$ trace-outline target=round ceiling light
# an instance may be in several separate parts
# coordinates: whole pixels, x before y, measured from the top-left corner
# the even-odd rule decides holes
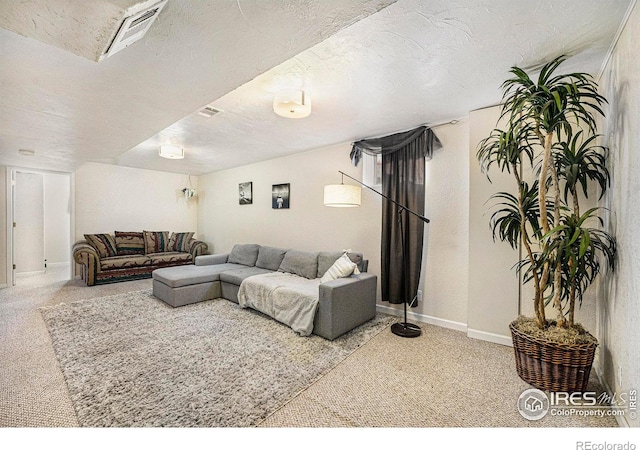
[[[274,96],[273,105],[273,109],[275,113],[283,117],[292,118],[303,118],[309,116],[311,112],[311,102],[309,96],[303,90],[286,90],[278,93]]]
[[[184,150],[182,147],[173,145],[160,145],[159,156],[169,159],[184,159]]]

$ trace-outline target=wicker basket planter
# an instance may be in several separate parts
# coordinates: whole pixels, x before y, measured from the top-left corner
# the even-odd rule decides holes
[[[511,322],[510,327],[515,355],[517,372],[522,380],[539,389],[552,392],[582,392],[586,390],[596,349],[598,343],[588,344],[561,344],[533,337],[521,332]]]

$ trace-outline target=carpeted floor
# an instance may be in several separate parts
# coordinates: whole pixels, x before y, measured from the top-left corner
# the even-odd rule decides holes
[[[616,421],[613,417],[548,416],[537,422],[526,421],[516,410],[516,401],[521,392],[529,387],[516,376],[511,348],[467,338],[464,333],[422,324],[423,335],[415,339],[404,339],[393,335],[387,328],[353,353],[316,382],[257,425],[261,427],[616,427]],[[55,355],[50,337],[38,307],[150,289],[150,279],[88,288],[78,280],[64,281],[69,269],[57,269],[42,277],[18,281],[18,287],[0,289],[0,427],[75,427],[79,426],[65,381]],[[597,391],[601,388],[594,382],[590,388]]]
[[[174,309],[158,299],[149,290],[128,293],[41,308],[80,423],[84,427],[244,427],[253,426],[331,369],[355,350],[392,323],[393,317],[381,315],[332,341],[317,336],[301,337],[285,326],[260,313],[220,298]]]

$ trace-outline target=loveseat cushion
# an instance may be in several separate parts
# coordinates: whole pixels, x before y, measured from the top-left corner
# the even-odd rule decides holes
[[[143,255],[145,252],[144,237],[142,232],[129,232],[115,231],[115,239],[118,255]]]
[[[192,257],[190,253],[176,252],[165,252],[161,253],[151,253],[144,256],[150,259],[152,265],[180,264],[192,261]]]
[[[241,264],[250,267],[254,266],[257,260],[260,246],[256,244],[236,244],[232,249],[229,255],[228,260],[229,263]]]
[[[318,262],[318,252],[307,252],[295,250],[288,250],[285,255],[278,269],[279,272],[291,273],[305,278],[312,279],[317,278]]]
[[[178,252],[190,252],[190,242],[194,235],[194,232],[181,232],[177,233],[173,232],[170,237],[167,249],[167,251]]]
[[[260,268],[267,269],[274,271],[277,271],[287,251],[287,249],[278,248],[266,246],[260,246],[257,259],[255,266]]]
[[[322,251],[318,253],[318,266],[317,277],[320,279],[335,262],[339,258],[344,254],[344,251],[334,251],[332,252]],[[355,263],[360,271],[365,271],[362,265],[363,263],[363,253],[348,252],[349,259]]]
[[[158,253],[167,251],[169,236],[169,231],[150,231],[144,230],[143,233],[144,238],[145,254]]]
[[[103,233],[101,234],[83,234],[86,240],[97,252],[100,257],[101,258],[117,256],[117,249],[116,242],[113,236],[107,233]]]
[[[220,275],[220,279],[221,281],[239,286],[245,278],[252,276],[257,275],[268,273],[273,273],[272,270],[256,267],[246,267],[238,269],[234,269],[222,272]]]
[[[238,265],[225,263],[221,264],[202,266],[187,265],[163,268],[157,269],[152,272],[152,278],[161,282],[173,288],[209,282],[220,281],[220,274],[225,271],[242,267]]]
[[[101,270],[107,270],[128,268],[150,266],[151,262],[150,258],[144,255],[120,255],[113,257],[101,258],[100,264],[101,266]]]

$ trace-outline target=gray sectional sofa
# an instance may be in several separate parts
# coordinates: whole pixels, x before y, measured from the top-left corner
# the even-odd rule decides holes
[[[290,279],[294,281],[299,277],[308,280],[315,280],[318,284],[318,301],[313,324],[313,334],[332,340],[375,317],[376,311],[376,301],[377,279],[375,275],[366,273],[368,264],[361,253],[350,252],[347,257],[357,265],[359,272],[346,277],[323,282],[319,280],[343,253],[339,251],[327,252],[305,252],[292,249],[285,249],[253,244],[236,244],[230,253],[199,256],[195,259],[195,265],[156,269],[152,274],[154,295],[174,307],[221,297],[237,303],[241,283],[249,277],[277,272],[291,275]],[[252,280],[260,280],[257,276]]]

